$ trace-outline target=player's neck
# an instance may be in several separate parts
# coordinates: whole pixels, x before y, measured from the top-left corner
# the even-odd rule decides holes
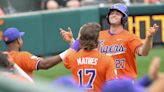
[[[18,47],[13,45],[14,46],[11,45],[9,46],[8,47],[8,51],[19,51],[19,48]]]
[[[118,25],[120,26],[110,26],[110,32],[113,34],[120,34],[124,29],[122,25]]]
[[[95,49],[89,50],[92,51],[98,51],[98,48],[93,48]],[[87,51],[87,50],[82,49],[82,50]]]

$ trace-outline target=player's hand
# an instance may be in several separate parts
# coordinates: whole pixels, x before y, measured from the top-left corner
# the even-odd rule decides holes
[[[158,29],[159,26],[156,24],[154,24],[152,28],[151,26],[149,29],[148,38],[152,38],[155,34]]]
[[[153,58],[153,59],[150,65],[148,73],[148,77],[152,80],[153,80],[157,79],[159,70],[160,62],[161,58],[160,57],[157,57]]]
[[[70,44],[72,44],[74,41],[73,34],[70,27],[68,27],[68,31],[65,31],[65,30],[61,28],[59,29],[60,31],[60,33],[64,40]]]
[[[162,72],[161,71],[158,75],[158,79],[164,79],[164,73]]]

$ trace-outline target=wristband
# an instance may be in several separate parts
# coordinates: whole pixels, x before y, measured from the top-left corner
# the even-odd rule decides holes
[[[68,50],[65,50],[65,51],[59,54],[60,58],[63,60],[65,60],[66,55]]]
[[[76,51],[78,51],[78,50],[80,46],[80,41],[78,39],[76,40],[75,41],[71,46],[70,48],[71,48]]]

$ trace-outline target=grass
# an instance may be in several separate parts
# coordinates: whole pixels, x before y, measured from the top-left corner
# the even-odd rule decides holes
[[[138,73],[139,77],[140,77],[146,74],[148,70],[150,62],[151,61],[153,57],[158,56],[162,57],[161,58],[160,71],[163,72],[164,72],[164,48],[155,48],[151,50],[148,56],[144,57],[146,56],[137,56],[137,65]],[[48,70],[42,70],[36,71],[34,75],[35,75],[34,78],[34,79],[39,77],[40,78],[44,80],[51,81],[58,77],[65,75],[71,74],[70,73],[70,71],[65,68],[62,62],[61,64],[59,64]]]
[[[160,68],[160,72],[164,72],[164,48],[156,48],[152,49],[148,56],[144,57],[146,56],[137,56],[137,65],[138,73],[139,77],[140,77],[147,73],[148,71],[149,66],[151,61],[153,58],[153,57],[157,56],[161,57]]]
[[[36,71],[35,70],[34,79],[39,77],[40,78],[47,81],[51,81],[58,77],[65,75],[71,74],[71,72],[67,69],[65,68],[63,63],[61,63],[48,70],[42,70]]]

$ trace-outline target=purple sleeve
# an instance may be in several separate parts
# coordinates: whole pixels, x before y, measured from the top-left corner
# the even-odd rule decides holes
[[[70,48],[74,49],[75,51],[79,51],[78,50],[80,46],[80,44],[79,40],[75,40],[75,41],[71,46]]]

